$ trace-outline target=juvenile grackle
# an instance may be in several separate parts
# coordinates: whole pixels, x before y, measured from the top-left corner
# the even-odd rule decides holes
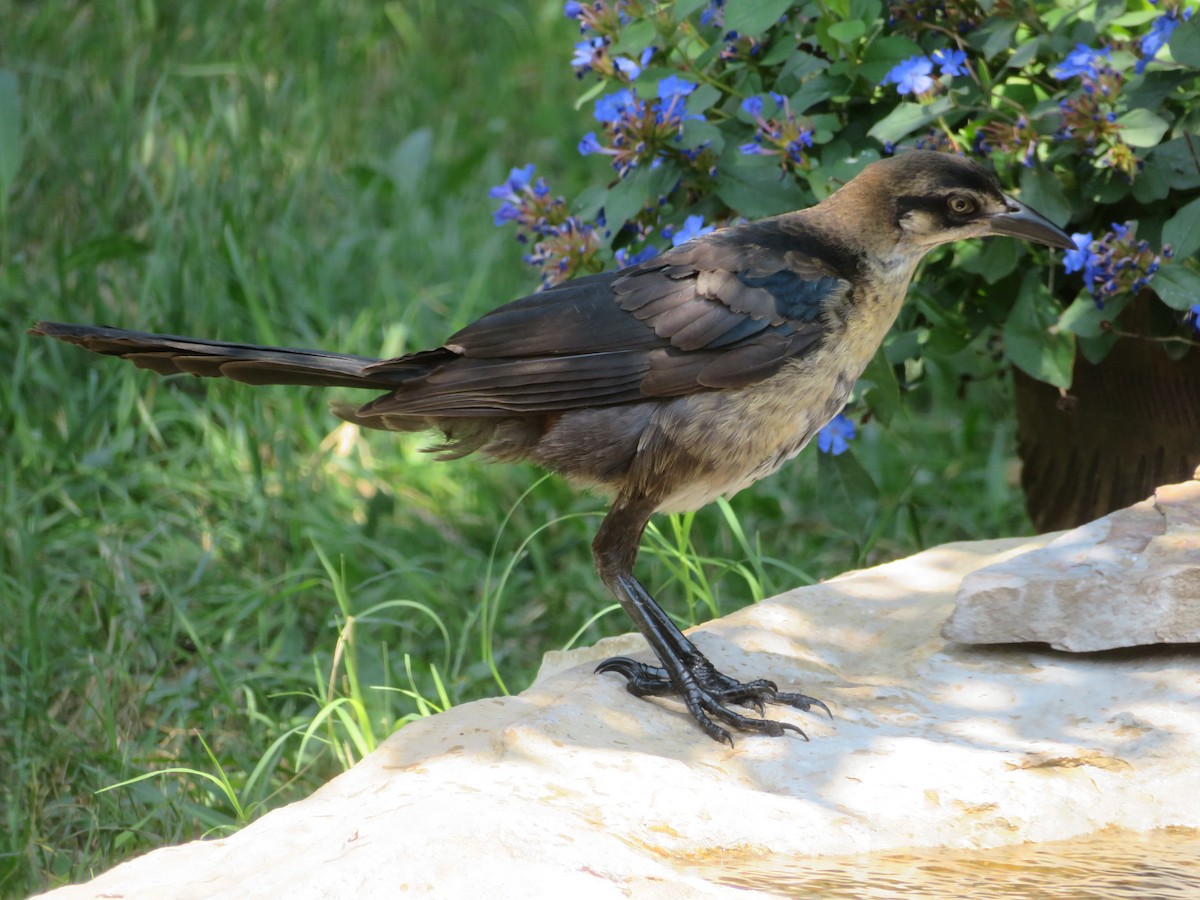
[[[671,621],[632,573],[642,533],[654,512],[691,510],[743,489],[792,458],[841,408],[894,321],[920,258],[936,245],[972,237],[1007,235],[1066,249],[1075,247],[1066,233],[1030,208],[1004,194],[993,176],[973,161],[921,150],[875,162],[832,195],[812,208],[708,233],[636,266],[566,282],[501,306],[450,337],[442,347],[387,360],[308,350],[272,348],[43,321],[31,333],[52,336],[159,372],[225,377],[252,384],[344,386],[387,391],[361,407],[335,406],[336,415],[361,426],[396,431],[441,430],[445,440],[435,448],[446,459],[478,452],[500,461],[529,460],[613,498],[592,545],[598,574],[653,648],[659,667],[620,657],[604,661],[596,671],[621,673],[635,696],[679,696],[709,737],[733,744],[726,726],[771,735],[802,731],[794,725],[739,714],[730,705],[762,710],[765,702],[826,709],[825,703],[802,694],[780,692],[770,680],[740,683],[721,673]]]

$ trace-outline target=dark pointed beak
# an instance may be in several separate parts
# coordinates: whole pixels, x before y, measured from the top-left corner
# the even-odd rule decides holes
[[[1037,242],[1061,249],[1075,250],[1076,246],[1068,234],[1045,217],[1031,208],[1011,198],[1006,198],[1008,208],[1006,212],[991,216],[986,220],[991,234],[1009,236]]]

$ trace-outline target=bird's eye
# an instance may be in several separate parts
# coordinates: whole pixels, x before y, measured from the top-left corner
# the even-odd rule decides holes
[[[974,211],[976,207],[974,202],[970,199],[961,195],[953,195],[948,200],[948,206],[951,212],[957,215],[965,215]]]

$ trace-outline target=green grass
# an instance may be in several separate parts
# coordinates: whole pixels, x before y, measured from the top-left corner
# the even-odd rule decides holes
[[[566,65],[575,33],[558,0],[226,3],[219,16],[202,0],[126,3],[0,0],[0,69],[14,73],[22,107],[24,160],[0,214],[0,353],[6,377],[0,384],[0,653],[0,895],[15,896],[85,878],[152,847],[232,830],[269,808],[304,796],[414,716],[529,684],[543,651],[629,629],[593,575],[588,545],[603,505],[527,468],[436,462],[420,452],[422,441],[340,428],[320,391],[163,379],[23,333],[39,317],[389,355],[433,344],[490,307],[532,289],[536,280],[507,231],[493,227],[487,188],[529,160],[565,195],[609,174],[574,151],[588,115],[572,107],[581,87]],[[867,426],[855,453],[880,488],[877,502],[841,498],[813,451],[732,503],[656,524],[641,566],[649,585],[687,625],[806,581],[948,540],[1002,535],[1027,528],[1011,475],[1013,432],[1003,383],[982,384],[963,403],[946,387],[917,393],[889,431]]]

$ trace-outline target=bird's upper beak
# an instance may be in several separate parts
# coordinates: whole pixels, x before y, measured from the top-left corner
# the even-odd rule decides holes
[[[1068,234],[1038,212],[1014,199],[1006,198],[1008,209],[1004,212],[991,216],[986,220],[991,234],[1011,236],[1042,243],[1057,248],[1075,250],[1076,245]]]

